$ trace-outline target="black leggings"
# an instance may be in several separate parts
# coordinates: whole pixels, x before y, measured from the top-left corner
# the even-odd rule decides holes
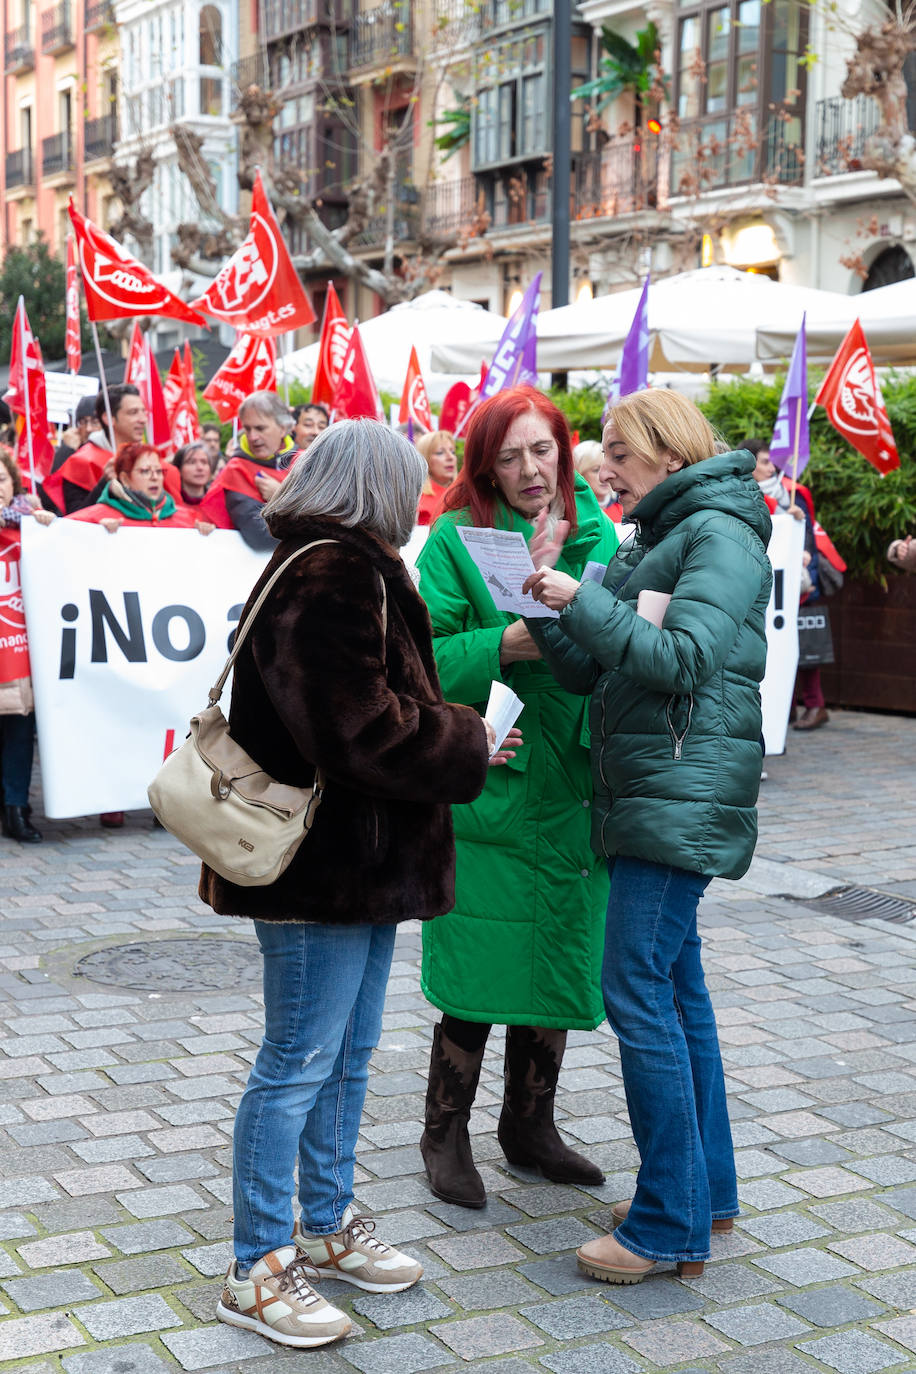
[[[449,1040],[467,1053],[474,1053],[482,1049],[492,1028],[490,1024],[479,1023],[468,1021],[444,1014],[441,1021],[442,1032]]]

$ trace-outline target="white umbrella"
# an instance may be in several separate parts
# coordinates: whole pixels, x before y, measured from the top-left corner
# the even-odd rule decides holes
[[[916,365],[916,277],[853,296],[838,296],[835,307],[809,314],[806,329],[808,359],[826,361],[833,357],[856,317],[860,320],[874,361],[880,364]],[[757,330],[758,356],[762,359],[787,357],[791,350],[793,341],[785,328],[762,327]]]
[[[832,293],[779,284],[766,277],[726,267],[708,267],[653,282],[649,289],[650,371],[709,371],[712,367],[745,368],[756,360],[756,328],[772,322],[790,329],[793,340],[805,310],[824,312],[841,299]],[[538,318],[538,368],[552,372],[612,367],[616,362],[633,319],[641,291],[639,287],[548,311]],[[469,356],[465,347],[445,340],[433,348],[432,364],[441,369],[466,370]],[[494,349],[499,335],[494,333],[489,342]]]
[[[431,351],[434,343],[446,339],[462,343],[469,358],[464,379],[475,386],[479,379],[481,362],[489,361],[493,348],[477,342],[494,336],[498,340],[506,324],[506,319],[470,301],[459,300],[446,291],[434,290],[391,308],[383,314],[359,323],[360,332],[374,377],[380,389],[399,395],[405,382],[411,347],[415,346],[430,400],[438,402],[458,379],[455,375],[439,375],[431,365]],[[293,353],[277,365],[280,373],[308,384],[313,380],[320,346],[316,343]]]

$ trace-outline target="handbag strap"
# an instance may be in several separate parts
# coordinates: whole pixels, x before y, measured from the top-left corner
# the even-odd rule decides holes
[[[245,621],[237,629],[231,652],[221,673],[208,695],[210,705],[215,705],[221,698],[226,682],[235,660],[267,596],[279,578],[292,563],[307,551],[320,545],[340,542],[332,538],[313,541],[299,549],[287,558],[274,572],[262,589]],[[378,571],[379,582],[381,586],[383,645],[387,630],[388,617],[387,612],[387,590],[383,575]]]

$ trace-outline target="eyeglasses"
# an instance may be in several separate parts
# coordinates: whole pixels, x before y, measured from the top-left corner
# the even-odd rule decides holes
[[[135,468],[132,475],[144,478],[148,478],[153,476],[162,477],[162,471],[161,466],[154,468]]]

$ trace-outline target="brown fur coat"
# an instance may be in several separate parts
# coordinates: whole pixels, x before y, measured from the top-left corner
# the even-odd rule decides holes
[[[429,615],[397,553],[377,537],[330,520],[316,520],[286,533],[252,594],[249,605],[271,572],[297,547],[326,536],[340,542],[309,550],[288,569],[273,589],[235,663],[229,722],[233,739],[279,781],[310,787],[317,762],[327,774],[327,787],[313,827],[286,872],[270,887],[238,887],[203,865],[199,895],[218,913],[272,920],[341,923],[389,923],[444,914],[454,905],[454,850],[450,803],[469,802],[481,792],[487,776],[487,745],[484,727],[475,710],[443,701],[432,650]],[[388,627],[383,643],[380,572],[387,587]]]

